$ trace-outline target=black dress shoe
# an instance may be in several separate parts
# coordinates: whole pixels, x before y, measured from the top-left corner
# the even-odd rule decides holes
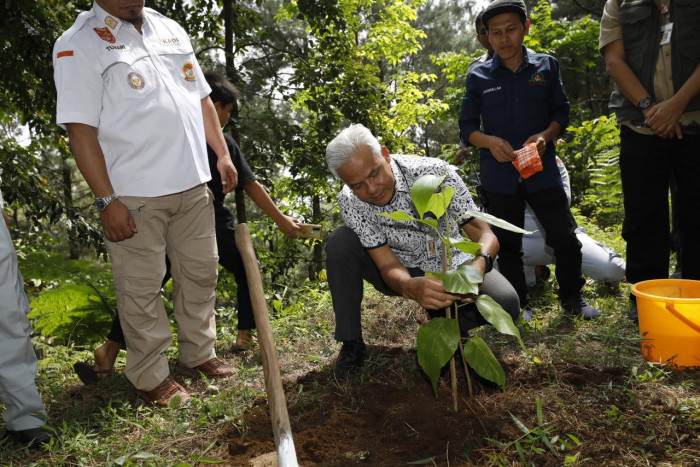
[[[12,430],[7,430],[8,434],[16,441],[21,444],[31,447],[39,447],[44,444],[49,444],[54,437],[53,433],[48,428],[41,427],[27,429],[14,431]]]
[[[366,348],[362,338],[356,340],[343,342],[343,344],[335,365],[334,372],[335,377],[339,379],[344,378],[358,371],[363,365],[366,354]]]

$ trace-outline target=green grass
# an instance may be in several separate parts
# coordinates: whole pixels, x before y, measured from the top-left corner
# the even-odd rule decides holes
[[[474,405],[501,402],[507,428],[494,435],[493,442],[480,439],[468,440],[470,453],[463,458],[501,466],[519,463],[578,465],[590,459],[606,459],[606,439],[623,451],[630,464],[664,462],[687,464],[700,457],[700,373],[680,372],[641,359],[638,327],[626,320],[628,285],[601,285],[588,281],[583,295],[604,314],[602,318],[588,323],[563,316],[558,304],[554,278],[532,290],[536,314],[534,321],[518,324],[528,352],[523,352],[514,340],[486,326],[474,333],[484,338],[505,367],[509,380],[505,394],[475,396]],[[218,331],[217,354],[237,364],[236,375],[223,381],[185,380],[193,399],[182,409],[156,409],[137,405],[136,393],[123,374],[126,354],[122,352],[117,362],[117,372],[90,389],[83,386],[72,371],[73,362],[91,359],[95,343],[101,341],[105,329],[96,329],[92,337],[74,332],[65,334],[59,342],[50,336],[36,335],[33,342],[41,358],[37,381],[59,441],[44,452],[28,451],[5,438],[0,441],[0,465],[195,465],[223,462],[229,457],[227,439],[251,435],[252,422],[243,415],[265,398],[260,348],[235,356],[229,351],[235,342],[236,314],[231,293],[219,299],[216,310]],[[298,380],[313,371],[330,371],[338,346],[333,339],[334,319],[326,283],[306,283],[298,288],[268,293],[271,321],[290,408],[315,405],[328,390],[339,396],[350,394],[349,387],[326,379],[305,384]],[[412,359],[399,362],[383,349],[398,347],[413,351],[417,329],[426,318],[422,310],[409,300],[383,297],[367,285],[362,318],[365,340],[374,349],[357,384],[365,385],[381,376],[401,390],[409,391],[426,382],[417,377]],[[33,271],[27,278],[42,280],[32,294],[38,301],[42,291],[61,289],[63,281],[74,280],[74,274],[48,279]],[[592,236],[619,251],[625,251],[619,233],[587,227]],[[104,287],[103,267],[88,262],[73,266],[83,275],[96,274],[94,281]],[[166,353],[174,369],[178,351],[175,343]]]

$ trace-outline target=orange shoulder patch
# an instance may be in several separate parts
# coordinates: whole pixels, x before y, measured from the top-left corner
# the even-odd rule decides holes
[[[65,57],[74,55],[74,51],[72,50],[65,50],[67,51],[62,51],[57,53],[57,58]]]

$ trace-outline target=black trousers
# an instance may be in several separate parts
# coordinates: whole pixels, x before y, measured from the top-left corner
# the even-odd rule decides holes
[[[667,278],[669,273],[670,228],[669,223],[669,190],[671,178],[675,179],[675,205],[678,235],[682,256],[681,273],[683,278],[700,280],[700,243],[697,236],[700,231],[700,135],[684,134],[683,138],[664,139],[651,135],[642,135],[623,125],[621,129],[620,164],[625,213],[622,235],[627,243],[627,259],[626,278],[631,283],[652,279]]]
[[[571,213],[565,191],[560,185],[532,193],[527,192],[521,183],[515,195],[486,192],[488,213],[523,228],[526,202],[531,206],[544,230],[546,244],[553,249],[556,261],[555,273],[559,286],[559,298],[563,301],[580,292],[585,282],[581,272],[581,245],[576,236],[575,231],[577,225]],[[510,282],[518,293],[521,307],[527,306],[529,299],[522,258],[522,234],[505,230],[494,226],[493,231],[497,235],[500,245],[498,260],[499,270]]]
[[[237,287],[238,329],[243,330],[255,329],[254,317],[247,278],[242,257],[235,243],[235,221],[232,213],[227,208],[217,208],[215,212],[216,226],[216,238],[219,257],[219,264],[234,275]],[[107,338],[126,346],[118,314],[114,319]],[[163,287],[170,278],[170,264],[166,256],[166,273],[162,283]]]
[[[363,297],[363,280],[367,280],[379,291],[386,295],[393,296],[400,295],[384,282],[379,271],[354,231],[346,226],[338,227],[328,238],[326,246],[327,260],[327,274],[336,320],[335,339],[339,341],[350,341],[362,337],[361,318],[361,305]],[[514,289],[498,271],[493,270],[485,276],[481,293],[489,295],[505,309],[515,321],[520,312],[517,295]],[[460,330],[464,332],[487,323],[478,311],[474,303],[459,308],[459,318]],[[425,271],[415,268],[408,268],[412,277],[425,276]],[[427,310],[431,317],[444,316],[446,310]]]

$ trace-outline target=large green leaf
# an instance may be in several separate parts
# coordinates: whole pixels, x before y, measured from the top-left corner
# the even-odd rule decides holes
[[[443,282],[445,290],[450,293],[461,294],[479,294],[478,286],[483,280],[483,276],[481,272],[478,268],[468,265],[463,265],[455,270],[444,273]]]
[[[379,213],[376,215],[387,217],[394,220],[399,221],[409,221],[418,222],[429,226],[435,229],[437,228],[438,222],[436,219],[417,219],[409,216],[406,212],[402,211],[396,211],[391,213]]]
[[[430,219],[424,219],[416,221],[426,225],[427,225],[435,229],[437,229],[438,222],[437,219],[432,219],[428,218]]]
[[[467,239],[461,238],[450,238],[446,241],[449,245],[457,248],[463,252],[468,253],[474,255],[480,250],[482,246],[480,243],[471,241]]]
[[[440,374],[441,369],[450,359],[454,354],[458,346],[460,336],[458,323],[454,319],[440,318],[434,318],[419,328],[416,338],[416,345],[419,365],[428,376],[435,392],[437,395],[437,384]]]
[[[493,298],[487,295],[481,295],[476,299],[476,304],[480,314],[500,332],[504,334],[515,336],[523,350],[526,350],[518,329],[511,317]]]
[[[444,279],[445,279],[447,273],[439,272],[441,271],[428,271],[424,274],[427,276],[434,277],[438,279],[444,283]]]
[[[500,386],[505,390],[505,373],[503,369],[488,346],[482,338],[476,336],[467,340],[464,349],[465,360],[480,376],[494,382]]]
[[[444,182],[445,175],[440,176],[430,175],[424,175],[415,181],[411,189],[411,197],[421,219],[427,211],[433,195],[438,187]]]
[[[454,195],[454,188],[449,187],[439,193],[434,193],[431,197],[426,208],[426,212],[432,212],[436,218],[442,217],[445,213]]]
[[[531,234],[536,231],[528,231],[514,225],[510,223],[492,215],[483,212],[475,211],[467,211],[464,216],[472,216],[483,221],[500,228],[511,231],[524,234]]]

